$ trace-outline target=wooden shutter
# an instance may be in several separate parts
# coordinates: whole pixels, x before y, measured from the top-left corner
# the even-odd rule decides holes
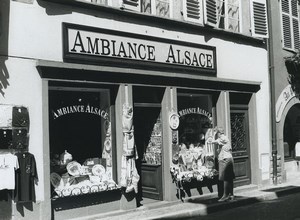
[[[299,24],[299,20],[298,1],[296,0],[281,0],[281,11],[282,31],[282,39],[283,47],[289,49],[295,50],[299,50],[300,48],[300,43]]]
[[[292,45],[291,30],[290,13],[290,0],[281,0],[281,5],[282,23],[282,38],[283,46],[284,48],[288,48],[292,49]]]
[[[122,0],[122,4],[121,7],[125,9],[136,11],[140,12],[141,8],[140,4],[140,0]]]
[[[297,50],[300,48],[299,29],[299,22],[298,5],[298,0],[291,0],[292,24],[293,37],[294,43],[293,47],[296,51]]]
[[[252,36],[257,37],[267,38],[268,36],[268,30],[267,17],[267,13],[266,0],[252,0],[251,3],[251,26]]]
[[[203,24],[203,13],[202,4],[202,0],[183,0],[183,12],[184,20],[189,21],[196,22],[202,24]]]
[[[204,0],[204,19],[204,23],[211,26],[216,27],[218,23],[217,5],[217,0]]]

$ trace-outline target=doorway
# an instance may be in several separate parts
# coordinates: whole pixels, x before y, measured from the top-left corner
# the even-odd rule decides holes
[[[162,159],[162,147],[163,139],[161,111],[162,111],[161,104],[162,97],[164,93],[164,88],[137,87],[133,87],[133,92],[134,106],[133,113],[134,111],[133,121],[135,137],[135,141],[138,154],[138,158],[136,161],[137,170],[140,176],[138,197],[137,195],[138,205],[143,205],[157,201],[163,200],[162,175],[162,168],[163,164]]]
[[[139,158],[136,162],[137,166],[137,169],[141,179],[139,183],[139,196],[140,200],[145,202],[145,198],[149,201],[154,200],[162,200],[162,156],[162,133],[161,112],[161,108],[152,104],[142,104],[144,105],[135,104],[134,109],[134,119],[133,121],[135,133],[135,141]]]
[[[248,110],[247,106],[241,105],[231,105],[230,116],[231,128],[231,132],[232,152],[234,160],[234,169],[236,177],[234,184],[235,184],[235,187],[245,185],[251,184],[251,179],[250,156],[250,150],[249,133],[248,129],[249,127]]]

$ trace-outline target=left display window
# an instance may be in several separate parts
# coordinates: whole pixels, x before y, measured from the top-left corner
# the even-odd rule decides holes
[[[74,196],[84,194],[94,193],[118,188],[113,178],[112,136],[111,127],[112,122],[111,111],[113,113],[109,89],[93,89],[65,88],[51,87],[49,91],[49,122],[50,144],[50,177],[52,194],[52,198]]]

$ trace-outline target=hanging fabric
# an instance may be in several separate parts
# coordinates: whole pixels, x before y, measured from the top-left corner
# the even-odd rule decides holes
[[[17,202],[35,202],[35,184],[38,180],[38,178],[35,159],[34,155],[28,152],[24,153],[21,152],[16,154],[18,161],[20,169],[16,171],[16,181],[15,198]]]
[[[138,157],[134,140],[133,117],[133,108],[128,103],[128,89],[129,88],[125,87],[125,103],[123,106],[122,122],[123,138],[123,150],[121,170],[121,176],[120,185],[126,188],[125,192],[128,193],[133,191],[138,192],[138,182],[140,178],[137,171],[135,161]]]
[[[15,170],[19,169],[18,157],[10,153],[3,153],[5,154],[0,154],[0,180],[1,178],[0,185],[0,190],[6,189],[10,190],[14,190],[15,188]]]

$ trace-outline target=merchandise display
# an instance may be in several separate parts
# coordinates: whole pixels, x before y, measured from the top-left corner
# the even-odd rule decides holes
[[[161,156],[162,148],[162,127],[160,119],[160,117],[159,117],[153,127],[153,128],[148,145],[146,147],[143,160],[145,162],[148,164],[152,164],[161,165],[161,160],[162,154]]]
[[[132,106],[127,103],[129,102],[126,102],[123,106],[122,124],[123,134],[123,149],[121,169],[121,176],[120,183],[121,187],[122,187],[126,188],[125,192],[128,193],[134,191],[138,194],[138,183],[140,179],[140,177],[137,172],[135,160],[138,159],[137,151],[134,139],[133,119],[133,110]]]
[[[196,146],[196,147],[192,144],[188,147],[184,144],[179,145],[179,152],[174,154],[173,159],[173,165],[170,170],[174,180],[178,182],[191,182],[192,178],[197,179],[197,181],[202,181],[206,178],[214,178],[218,174],[217,170],[212,167],[206,166],[208,158],[205,151],[204,146]]]
[[[0,154],[0,175],[1,179],[0,184],[0,190],[6,189],[11,190],[15,189],[15,170],[19,169],[18,157],[10,153],[3,153],[5,154]]]
[[[91,193],[95,193],[108,190],[113,190],[118,188],[117,184],[115,183],[110,174],[106,169],[106,159],[96,158],[91,158],[87,159],[81,164],[73,159],[72,155],[66,151],[61,155],[60,159],[59,161],[57,155],[52,159],[51,164],[51,171],[50,178],[55,194],[57,194],[52,197],[62,197],[73,196]]]
[[[193,181],[197,181],[202,183],[208,180],[217,180],[218,172],[215,168],[215,149],[212,143],[215,134],[210,120],[207,117],[193,115],[186,118],[185,127],[182,128],[181,143],[173,147],[173,159],[172,157],[173,166],[171,166],[170,171],[173,179],[177,184],[178,187],[182,187],[184,185]]]
[[[18,158],[19,165],[19,169],[16,172],[16,183],[15,194],[15,198],[17,202],[27,202],[34,201],[35,203],[35,183],[38,182],[38,179],[36,163],[34,155],[28,152],[22,152],[18,153],[15,154]]]

